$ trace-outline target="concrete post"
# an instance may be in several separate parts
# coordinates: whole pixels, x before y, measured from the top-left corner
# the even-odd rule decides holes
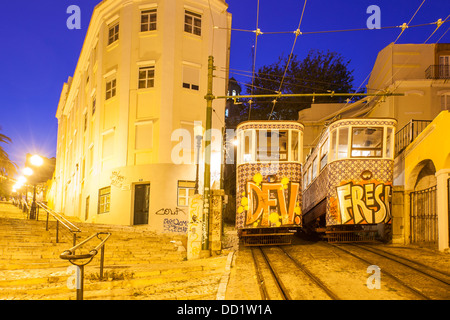
[[[437,205],[438,227],[438,248],[441,252],[449,248],[449,210],[448,206],[449,202],[448,196],[448,180],[450,176],[450,169],[443,169],[438,171],[435,175],[437,179],[436,197]]]
[[[223,206],[223,198],[225,194],[224,190],[211,190],[210,219],[210,235],[211,249],[212,253],[219,253],[222,249],[222,223],[223,219],[222,218],[223,214],[222,210]]]
[[[187,252],[187,260],[199,259],[202,248],[202,230],[203,203],[203,199],[202,195],[197,194],[189,198],[189,214],[188,229]]]

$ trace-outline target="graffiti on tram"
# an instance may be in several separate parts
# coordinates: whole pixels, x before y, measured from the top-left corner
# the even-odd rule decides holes
[[[359,182],[349,181],[341,183],[336,189],[337,197],[330,197],[329,210],[330,208],[330,215],[333,220],[337,220],[335,224],[368,224],[389,223],[391,219],[391,211],[390,202],[392,190],[392,184],[380,182],[376,180],[370,180]]]
[[[254,228],[265,227],[296,226],[301,226],[301,209],[299,194],[301,190],[301,186],[299,182],[293,182],[286,178],[282,178],[281,181],[273,182],[263,181],[262,174],[257,174],[253,177],[253,181],[248,181],[245,190],[242,194],[241,202],[238,208],[238,214],[245,214],[245,226]]]

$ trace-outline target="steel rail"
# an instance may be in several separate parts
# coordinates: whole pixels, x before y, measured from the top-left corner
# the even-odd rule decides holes
[[[340,300],[340,298],[333,292],[317,277],[299,261],[288,253],[285,248],[279,247],[285,254],[288,258],[290,258],[299,269],[312,280],[313,280],[315,284],[319,286],[332,300]]]
[[[423,293],[407,284],[403,281],[397,277],[390,273],[386,271],[383,271],[385,275],[386,275],[393,279],[406,288],[426,300],[432,300],[431,298],[423,294]],[[343,248],[337,245],[336,245],[329,243],[325,243],[328,245],[338,249],[354,257],[355,258],[360,260],[370,265],[374,265],[374,263],[367,260]]]
[[[376,251],[379,249],[373,248],[370,249],[364,246],[353,244],[352,245],[357,247],[361,249],[378,255],[390,260],[407,267],[420,273],[440,282],[444,283],[442,284],[450,285],[450,282],[444,279],[435,276],[426,271],[422,270],[398,260],[391,257],[385,254]],[[426,266],[418,262],[402,257],[392,254],[391,256],[395,256],[398,258],[403,259],[409,262],[409,263],[413,263],[429,269],[447,276],[448,278],[448,274],[440,271],[428,266]],[[391,253],[384,251],[386,253],[390,255],[391,255]]]

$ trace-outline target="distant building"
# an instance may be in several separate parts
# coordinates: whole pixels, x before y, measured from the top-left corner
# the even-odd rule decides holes
[[[187,198],[194,192],[196,173],[196,155],[194,135],[203,134],[206,118],[206,91],[208,68],[208,56],[214,56],[216,66],[214,84],[214,95],[223,95],[227,90],[228,74],[219,70],[228,70],[230,40],[231,14],[227,12],[228,6],[224,0],[198,0],[186,1],[164,0],[104,0],[95,7],[74,75],[64,84],[56,115],[58,122],[58,137],[54,192],[54,208],[68,215],[78,217],[83,221],[124,225],[146,225],[158,232],[187,232]],[[225,113],[225,101],[214,100],[213,128],[222,130]],[[220,181],[220,161],[212,164],[212,181]],[[178,129],[185,129],[192,139],[182,139],[176,133]],[[212,159],[220,159],[220,148],[213,149]],[[173,158],[184,156],[185,162],[176,165]],[[201,187],[204,173],[201,165],[200,179]],[[183,147],[180,152],[176,151],[181,142]]]

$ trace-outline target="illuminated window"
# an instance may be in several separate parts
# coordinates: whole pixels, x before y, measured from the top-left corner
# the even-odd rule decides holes
[[[340,159],[347,158],[348,154],[348,128],[341,128],[339,129],[338,140],[339,138],[337,154],[337,159]]]
[[[151,10],[142,11],[141,16],[141,32],[153,31],[157,29],[157,9],[153,9]]]
[[[299,132],[297,131],[292,131],[291,138],[291,157],[290,161],[299,161]]]
[[[177,205],[181,207],[187,207],[189,204],[189,197],[190,197],[194,196],[195,192],[195,182],[193,181],[178,181],[178,200]]]
[[[288,131],[268,130],[257,130],[257,148],[256,161],[287,161],[288,151],[287,153],[288,135]]]
[[[139,70],[139,89],[153,88],[154,87],[155,77],[155,68],[154,66],[150,66],[148,67],[141,67]]]
[[[313,180],[317,177],[318,169],[318,157],[316,156],[313,161],[312,168],[312,180]]]
[[[335,160],[336,156],[336,150],[337,144],[336,139],[337,137],[336,130],[333,130],[331,133],[331,145],[330,152],[329,161],[331,161]]]
[[[326,166],[328,162],[328,158],[329,146],[328,139],[326,139],[324,143],[322,145],[320,151],[320,170],[321,170]]]
[[[184,31],[195,35],[201,36],[202,18],[202,16],[198,14],[194,13],[190,11],[185,11],[185,16]]]
[[[107,188],[100,189],[99,192],[99,206],[98,210],[99,214],[102,214],[110,212],[110,207],[111,191],[111,187],[105,187]]]
[[[115,96],[116,96],[116,79],[114,79],[106,83],[106,100],[107,100]]]
[[[383,128],[381,127],[376,128],[364,127],[358,128],[353,128],[352,141],[352,148],[351,157],[382,157],[383,149]]]
[[[441,110],[450,110],[450,93],[446,94],[441,95]]]
[[[391,128],[387,128],[386,146],[386,158],[392,158],[393,156],[392,147],[393,129]]]
[[[119,39],[119,23],[116,24],[109,28],[108,37],[108,45],[112,44],[113,43]]]

